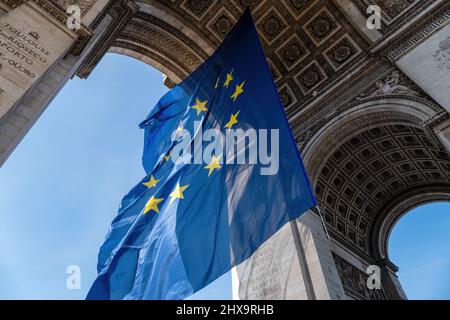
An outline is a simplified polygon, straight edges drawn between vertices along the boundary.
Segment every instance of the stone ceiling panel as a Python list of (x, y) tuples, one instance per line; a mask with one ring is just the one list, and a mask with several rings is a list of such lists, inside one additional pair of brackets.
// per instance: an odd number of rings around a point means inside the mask
[[(279, 87), (285, 88), (284, 95), (289, 103), (290, 112), (299, 112), (306, 103), (313, 99), (336, 79), (342, 75), (347, 67), (358, 62), (369, 45), (365, 39), (347, 20), (333, 1), (323, 0), (284, 0), (280, 1), (270, 0), (255, 1), (247, 0), (213, 1), (201, 0), (143, 1), (137, 2), (156, 6), (170, 15), (175, 15), (215, 48), (222, 41), (243, 12), (246, 6), (250, 7), (275, 79)], [(156, 38), (152, 25), (156, 22), (149, 20), (147, 24), (134, 19), (117, 40), (125, 38), (131, 42), (131, 32), (135, 41), (148, 46), (147, 51), (165, 52), (165, 41), (161, 41), (162, 38), (171, 39), (169, 43), (177, 41), (185, 45), (181, 56), (180, 50), (174, 51), (185, 77), (201, 62), (195, 58), (195, 50), (183, 39), (167, 28), (161, 28), (161, 32), (167, 32), (165, 36), (159, 34)], [(142, 14), (136, 19), (143, 20)], [(188, 54), (184, 49), (193, 51)], [(174, 57), (168, 57), (172, 62)], [(121, 45), (127, 42), (121, 41)]]

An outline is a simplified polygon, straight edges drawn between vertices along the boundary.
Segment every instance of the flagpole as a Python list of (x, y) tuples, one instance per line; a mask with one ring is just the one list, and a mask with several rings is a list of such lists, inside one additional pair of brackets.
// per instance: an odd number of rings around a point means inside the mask
[(315, 208), (317, 208), (320, 218), (321, 222), (327, 238), (330, 242), (331, 240), (327, 227), (326, 226), (326, 225), (323, 215), (318, 204), (317, 204)]

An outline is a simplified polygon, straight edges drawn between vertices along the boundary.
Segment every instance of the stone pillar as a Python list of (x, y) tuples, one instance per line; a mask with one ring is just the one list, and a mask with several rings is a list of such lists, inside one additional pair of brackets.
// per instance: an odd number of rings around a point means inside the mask
[(240, 284), (233, 283), (234, 286), (238, 285), (239, 298), (244, 300), (253, 299), (299, 299), (304, 300), (327, 299), (344, 299), (345, 295), (331, 253), (329, 244), (319, 218), (314, 212), (309, 211), (297, 220), (286, 225), (256, 251), (253, 256), (236, 268)]
[(385, 293), (388, 297), (388, 299), (393, 300), (406, 300), (407, 298), (405, 293), (396, 274), (398, 267), (394, 265), (391, 261), (387, 259), (383, 259), (376, 264), (380, 267), (381, 273), (381, 282)]
[(345, 294), (331, 251), (331, 242), (327, 237), (321, 221), (318, 214), (312, 211), (310, 211), (297, 220), (299, 242), (303, 249), (311, 283), (314, 292), (315, 298), (320, 300), (337, 299), (345, 299)]

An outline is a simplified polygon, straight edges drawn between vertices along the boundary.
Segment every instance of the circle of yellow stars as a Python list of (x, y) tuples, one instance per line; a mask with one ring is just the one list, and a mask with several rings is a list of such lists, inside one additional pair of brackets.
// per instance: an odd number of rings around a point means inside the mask
[[(152, 211), (160, 214), (160, 209), (158, 205), (166, 199), (164, 198), (157, 198), (153, 195), (147, 202), (143, 210), (143, 215), (144, 215)], [(184, 192), (188, 189), (189, 185), (182, 185), (178, 182), (169, 196), (170, 200), (169, 205), (175, 201), (184, 199)], [(213, 155), (210, 163), (203, 168), (208, 170), (208, 177), (210, 177), (213, 172), (222, 168), (222, 166), (220, 162), (222, 155), (218, 156)], [(196, 111), (196, 115), (199, 116), (203, 113), (207, 112), (208, 110), (207, 106), (208, 100), (202, 100), (196, 97), (195, 104), (189, 107)], [(245, 80), (239, 84), (235, 84), (235, 88), (233, 93), (229, 98), (234, 102), (236, 102), (240, 95), (244, 93)], [(240, 110), (235, 113), (231, 113), (229, 120), (224, 127), (226, 129), (232, 129), (238, 122)], [(141, 183), (149, 189), (156, 188), (158, 183), (160, 180), (151, 175), (148, 181)], [(223, 84), (223, 87), (228, 88), (234, 80), (233, 69), (226, 74), (226, 78)], [(168, 151), (164, 156), (164, 160), (165, 162), (169, 160), (171, 155), (171, 151)], [(217, 79), (214, 87), (217, 89), (220, 83), (220, 75)], [(179, 125), (176, 132), (177, 136), (183, 129), (182, 125)]]

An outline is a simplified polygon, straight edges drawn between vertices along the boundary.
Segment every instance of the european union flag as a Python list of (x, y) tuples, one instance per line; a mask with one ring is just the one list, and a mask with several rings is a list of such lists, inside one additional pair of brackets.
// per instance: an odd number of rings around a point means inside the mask
[(99, 254), (98, 269), (99, 274), (88, 295), (88, 299), (182, 299), (204, 287), (252, 255), (257, 248), (284, 225), (316, 205), (304, 168), (273, 81), (249, 10), (247, 10), (217, 51), (190, 76), (164, 96), (141, 125), (145, 132), (143, 164), (148, 175), (126, 195)]

